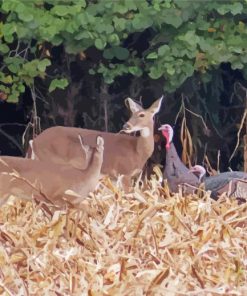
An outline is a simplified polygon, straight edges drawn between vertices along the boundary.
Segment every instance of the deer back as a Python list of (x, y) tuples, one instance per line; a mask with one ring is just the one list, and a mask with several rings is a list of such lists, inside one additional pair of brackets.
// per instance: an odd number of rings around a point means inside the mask
[(97, 136), (101, 136), (104, 140), (105, 146), (103, 163), (101, 172), (114, 177), (119, 174), (128, 175), (132, 175), (137, 170), (141, 170), (147, 160), (151, 155), (154, 149), (153, 128), (153, 117), (160, 109), (162, 98), (158, 101), (154, 102), (152, 106), (145, 110), (138, 104), (129, 98), (127, 100), (129, 104), (132, 116), (124, 126), (124, 132), (129, 133), (139, 131), (140, 135), (139, 137), (122, 134), (110, 133), (99, 131), (78, 128), (66, 127), (61, 126), (49, 128), (40, 134), (33, 142), (34, 153), (37, 159), (42, 160), (50, 159), (48, 160), (59, 164), (69, 164), (77, 168), (88, 168), (89, 160), (82, 151), (78, 138), (78, 134), (82, 137), (84, 143), (93, 147), (95, 146)]
[(102, 155), (99, 159), (98, 166), (93, 166), (93, 170), (87, 169), (83, 171), (67, 165), (60, 165), (47, 161), (32, 160), (16, 157), (6, 157), (0, 157), (0, 204), (11, 195), (21, 198), (31, 200), (33, 196), (43, 199), (45, 197), (59, 205), (63, 204), (63, 199), (69, 199), (70, 195), (64, 193), (68, 190), (75, 190), (80, 187), (80, 191), (75, 192), (83, 197), (84, 197), (91, 191), (93, 191), (98, 182), (102, 161)]

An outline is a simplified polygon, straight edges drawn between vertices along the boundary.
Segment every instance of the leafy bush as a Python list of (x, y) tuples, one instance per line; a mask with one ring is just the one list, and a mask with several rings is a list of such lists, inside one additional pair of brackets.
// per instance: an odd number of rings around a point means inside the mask
[[(24, 92), (24, 85), (32, 85), (37, 77), (46, 78), (48, 68), (52, 63), (52, 57), (47, 49), (47, 43), (51, 48), (63, 44), (67, 54), (84, 54), (90, 48), (94, 47), (101, 53), (101, 57), (90, 71), (92, 75), (97, 73), (103, 77), (105, 82), (111, 84), (117, 76), (129, 74), (139, 77), (147, 74), (153, 80), (165, 78), (165, 91), (172, 92), (182, 85), (185, 80), (196, 72), (203, 77), (211, 69), (218, 68), (221, 63), (230, 61), (232, 69), (240, 69), (247, 79), (247, 52), (246, 43), (247, 33), (246, 22), (247, 2), (242, 0), (218, 1), (142, 0), (136, 1), (122, 0), (116, 1), (108, 0), (82, 1), (72, 0), (0, 0), (1, 6), (2, 21), (0, 25), (0, 52), (2, 56), (2, 64), (0, 76), (0, 90), (8, 95), (8, 101), (17, 101), (20, 93)], [(59, 88), (65, 88), (71, 78), (62, 73), (53, 75), (54, 81), (50, 81), (49, 91)], [(148, 43), (143, 51), (136, 49), (134, 40), (140, 33), (148, 31)]]

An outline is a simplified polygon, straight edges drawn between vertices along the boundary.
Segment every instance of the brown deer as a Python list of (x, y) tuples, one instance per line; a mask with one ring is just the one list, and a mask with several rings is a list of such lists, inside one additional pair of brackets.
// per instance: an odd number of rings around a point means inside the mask
[(30, 200), (34, 197), (40, 200), (53, 203), (54, 205), (62, 207), (67, 203), (70, 205), (77, 207), (83, 199), (87, 196), (89, 192), (94, 190), (99, 180), (101, 168), (103, 162), (104, 140), (102, 137), (98, 136), (95, 148), (89, 147), (79, 142), (81, 149), (86, 156), (90, 152), (91, 155), (88, 167), (85, 171), (71, 166), (52, 163), (53, 162), (27, 159), (16, 157), (12, 157), (4, 156), (0, 157), (0, 206), (7, 201), (10, 195), (12, 195), (22, 199)]
[(144, 109), (130, 98), (126, 98), (133, 116), (123, 125), (123, 131), (128, 134), (133, 132), (140, 131), (140, 136), (133, 136), (124, 134), (104, 132), (100, 131), (77, 128), (60, 126), (48, 128), (35, 138), (31, 144), (32, 156), (30, 152), (27, 156), (41, 160), (47, 160), (59, 164), (69, 164), (78, 168), (86, 167), (88, 162), (85, 156), (82, 155), (80, 146), (77, 139), (78, 135), (82, 136), (85, 143), (89, 146), (96, 136), (101, 136), (104, 140), (105, 145), (103, 162), (101, 174), (116, 178), (119, 174), (124, 177), (123, 183), (125, 187), (130, 185), (130, 178), (141, 172), (146, 162), (153, 152), (154, 148), (154, 143), (153, 132), (154, 126), (153, 117), (160, 109), (163, 97), (153, 103), (148, 109)]

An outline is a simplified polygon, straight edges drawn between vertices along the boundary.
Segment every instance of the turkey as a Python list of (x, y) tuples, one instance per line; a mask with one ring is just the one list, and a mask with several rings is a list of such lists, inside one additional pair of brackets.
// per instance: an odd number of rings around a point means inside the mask
[(217, 200), (220, 195), (226, 192), (228, 196), (235, 197), (238, 199), (246, 201), (247, 195), (247, 173), (238, 171), (227, 172), (221, 173), (215, 176), (206, 177), (206, 172), (205, 168), (199, 165), (196, 165), (189, 170), (197, 176), (200, 183), (203, 182), (205, 183), (205, 190), (210, 190), (212, 198)]
[(184, 192), (188, 194), (193, 192), (195, 188), (194, 187), (198, 187), (200, 183), (198, 179), (183, 163), (180, 159), (178, 155), (175, 147), (173, 143), (173, 133), (174, 135), (173, 128), (168, 124), (163, 124), (159, 129), (162, 133), (166, 141), (166, 160), (164, 172), (164, 178), (167, 179), (168, 184), (169, 188), (172, 192), (178, 192), (179, 185), (186, 184), (190, 185), (193, 187), (188, 186), (183, 186)]

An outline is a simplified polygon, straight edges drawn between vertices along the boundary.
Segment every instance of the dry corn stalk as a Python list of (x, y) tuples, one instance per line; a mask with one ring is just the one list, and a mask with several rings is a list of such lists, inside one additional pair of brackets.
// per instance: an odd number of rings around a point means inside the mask
[(132, 188), (132, 192), (127, 194), (109, 180), (82, 202), (90, 211), (79, 213), (75, 210), (65, 211), (53, 211), (51, 215), (33, 203), (16, 200), (0, 208), (0, 294), (5, 295), (113, 295), (167, 295), (171, 296), (186, 295), (220, 295), (245, 296), (247, 287), (247, 204), (238, 206), (236, 200), (228, 199), (215, 202), (209, 198), (208, 194), (192, 195), (185, 198), (180, 194), (168, 194), (166, 189), (161, 186), (158, 178), (153, 177), (145, 186)]
[(191, 167), (191, 159), (193, 155), (193, 148), (192, 139), (190, 133), (186, 124), (186, 121), (185, 116), (182, 121), (181, 129), (180, 133), (180, 137), (182, 144), (182, 161), (190, 167)]
[(244, 138), (244, 171), (247, 172), (247, 135), (245, 135)]

